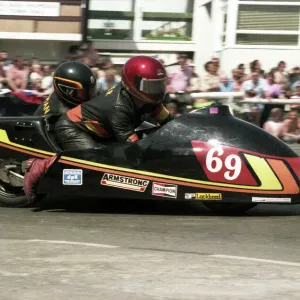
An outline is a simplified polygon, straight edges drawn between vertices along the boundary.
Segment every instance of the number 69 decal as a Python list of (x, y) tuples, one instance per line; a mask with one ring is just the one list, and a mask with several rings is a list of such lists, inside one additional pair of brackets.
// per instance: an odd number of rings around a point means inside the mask
[(224, 165), (226, 170), (224, 173), (224, 178), (228, 180), (234, 180), (240, 175), (242, 167), (242, 162), (239, 156), (234, 154), (230, 154), (230, 155), (224, 157), (224, 150), (220, 147), (216, 147), (218, 148), (213, 148), (209, 150), (206, 156), (206, 167), (210, 172), (215, 173), (219, 172), (223, 169)]

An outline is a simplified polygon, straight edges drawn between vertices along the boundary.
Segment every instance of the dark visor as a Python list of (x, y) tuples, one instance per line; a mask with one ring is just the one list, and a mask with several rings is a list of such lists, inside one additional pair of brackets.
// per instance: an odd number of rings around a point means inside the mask
[(142, 92), (150, 94), (164, 94), (166, 89), (166, 87), (167, 77), (160, 79), (148, 79), (142, 78), (139, 85), (139, 90)]

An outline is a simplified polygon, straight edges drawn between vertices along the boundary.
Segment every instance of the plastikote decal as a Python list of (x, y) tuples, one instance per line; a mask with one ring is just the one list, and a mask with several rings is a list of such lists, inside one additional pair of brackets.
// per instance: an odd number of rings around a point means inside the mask
[(63, 185), (81, 185), (83, 184), (83, 180), (82, 171), (81, 169), (64, 169), (63, 172)]
[(146, 189), (149, 183), (149, 181), (147, 180), (139, 179), (131, 177), (122, 176), (108, 173), (105, 173), (102, 178), (101, 180), (101, 184), (105, 186), (108, 186), (123, 189), (135, 191), (140, 192), (145, 192)]
[(168, 184), (164, 183), (153, 182), (152, 187), (152, 195), (154, 196), (170, 198), (177, 198), (177, 189), (178, 189), (177, 185)]
[(291, 198), (275, 198), (259, 197), (252, 197), (252, 202), (261, 203), (291, 203)]

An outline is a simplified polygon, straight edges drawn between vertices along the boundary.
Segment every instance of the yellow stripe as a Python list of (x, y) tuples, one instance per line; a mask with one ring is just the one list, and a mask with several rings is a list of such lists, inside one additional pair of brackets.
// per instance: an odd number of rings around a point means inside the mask
[(281, 190), (282, 186), (278, 179), (269, 165), (265, 159), (266, 158), (263, 158), (248, 154), (244, 154), (250, 165), (253, 169), (255, 173), (258, 177), (261, 183), (260, 189), (267, 190)]
[(249, 154), (247, 154), (247, 158), (251, 167), (255, 170), (256, 174), (261, 182), (261, 186), (253, 186), (232, 184), (213, 182), (192, 179), (166, 175), (145, 171), (130, 169), (97, 163), (63, 156), (62, 155), (61, 159), (72, 162), (75, 162), (92, 166), (114, 170), (128, 172), (136, 174), (155, 177), (162, 177), (168, 179), (206, 185), (213, 186), (226, 187), (246, 189), (257, 190), (271, 190), (278, 191), (282, 190), (282, 186), (270, 167), (264, 158), (260, 158)]
[[(232, 184), (212, 182), (179, 177), (144, 171), (108, 165), (74, 158), (65, 156), (63, 156), (60, 158), (66, 161), (81, 163), (88, 166), (92, 166), (114, 170), (122, 171), (130, 173), (138, 174), (155, 177), (160, 177), (168, 179), (206, 185), (213, 186), (226, 187), (246, 189), (253, 190), (270, 190), (274, 191), (278, 190), (282, 190), (282, 186), (274, 173), (264, 158), (262, 158), (249, 154), (245, 154), (246, 158), (258, 177), (261, 183), (261, 186), (252, 186)], [(27, 150), (53, 156), (57, 154), (55, 153), (41, 150), (33, 148), (10, 142), (7, 135), (6, 131), (1, 129), (0, 132), (0, 141), (8, 144), (14, 146)]]
[(164, 106), (161, 111), (155, 118), (158, 122), (162, 122), (163, 121), (168, 117), (169, 113), (169, 112)]
[(89, 130), (93, 132), (98, 136), (100, 137), (104, 137), (105, 136), (98, 131), (97, 130), (94, 126), (92, 122), (90, 121), (85, 121), (83, 122), (88, 129)]

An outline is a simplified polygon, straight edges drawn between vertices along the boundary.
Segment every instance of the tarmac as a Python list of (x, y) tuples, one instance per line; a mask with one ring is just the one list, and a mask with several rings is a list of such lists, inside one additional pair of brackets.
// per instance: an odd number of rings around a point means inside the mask
[(0, 209), (0, 253), (1, 257), (0, 276), (0, 300), (7, 300), (88, 300), (92, 299), (117, 300), (130, 299), (144, 300), (177, 299), (182, 300), (231, 299), (276, 299), (285, 300), (300, 299), (300, 205), (260, 205), (241, 216), (217, 216), (200, 204), (198, 208), (185, 203), (126, 201), (106, 201), (95, 199), (47, 199), (41, 203), (41, 208)]

